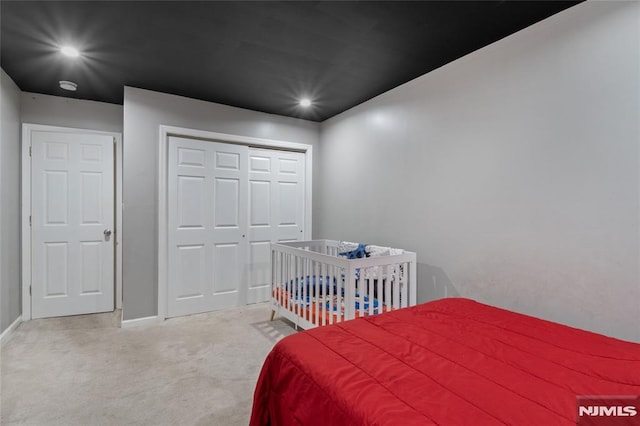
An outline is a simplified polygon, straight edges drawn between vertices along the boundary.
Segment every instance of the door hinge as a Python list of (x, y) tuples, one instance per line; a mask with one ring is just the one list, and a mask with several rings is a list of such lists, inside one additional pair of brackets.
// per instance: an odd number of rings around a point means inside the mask
[(30, 214), (29, 219), (29, 225), (31, 228), (32, 224), (32, 217)]
[(30, 284), (29, 290), (29, 294), (31, 297), (32, 293), (32, 287)]
[(29, 156), (32, 156), (32, 146), (29, 146)]
[(113, 137), (113, 143), (116, 144), (117, 142), (116, 141), (116, 137)]

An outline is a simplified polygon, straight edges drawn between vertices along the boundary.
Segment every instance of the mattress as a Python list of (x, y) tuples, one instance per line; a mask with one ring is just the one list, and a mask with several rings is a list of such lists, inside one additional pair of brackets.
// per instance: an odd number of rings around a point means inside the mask
[(276, 344), (265, 361), (255, 389), (250, 425), (469, 425), (513, 424), (518, 425), (575, 425), (577, 417), (577, 398), (582, 395), (640, 395), (640, 345), (615, 339), (485, 305), (468, 299), (448, 298), (396, 311), (317, 328), (286, 337)]

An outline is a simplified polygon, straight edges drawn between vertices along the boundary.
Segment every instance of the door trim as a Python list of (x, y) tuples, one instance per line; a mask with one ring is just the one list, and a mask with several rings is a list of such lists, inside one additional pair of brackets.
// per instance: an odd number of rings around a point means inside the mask
[(35, 124), (22, 123), (22, 142), (21, 152), (22, 160), (21, 183), (21, 231), (22, 253), (21, 260), (22, 278), (21, 282), (22, 290), (22, 321), (32, 320), (30, 285), (31, 287), (31, 269), (32, 261), (30, 216), (31, 212), (31, 161), (30, 150), (32, 133), (36, 131), (109, 135), (115, 138), (115, 153), (114, 158), (115, 164), (114, 181), (115, 231), (115, 309), (122, 309), (122, 237), (121, 233), (122, 225), (122, 137), (120, 133)]
[(159, 132), (158, 202), (158, 267), (157, 271), (158, 281), (158, 320), (167, 319), (168, 303), (167, 297), (168, 289), (168, 193), (168, 141), (170, 136), (198, 139), (206, 141), (244, 145), (257, 148), (278, 149), (295, 151), (305, 153), (305, 227), (303, 234), (305, 240), (311, 239), (312, 233), (312, 156), (313, 146), (308, 144), (219, 133), (165, 125), (159, 125)]

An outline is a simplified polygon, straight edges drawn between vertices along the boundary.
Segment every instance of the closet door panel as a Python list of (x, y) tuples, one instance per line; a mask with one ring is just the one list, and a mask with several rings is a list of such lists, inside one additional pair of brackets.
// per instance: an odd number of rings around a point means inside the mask
[(247, 256), (246, 232), (248, 147), (176, 137), (169, 137), (168, 195), (169, 251), (168, 316), (173, 317), (233, 307), (246, 304)]
[(271, 296), (270, 291), (271, 269), (270, 242), (292, 241), (301, 239), (304, 228), (304, 166), (305, 156), (301, 153), (261, 149), (251, 149), (249, 153), (249, 227), (248, 231), (249, 241), (249, 267), (248, 302), (253, 303), (269, 300)]

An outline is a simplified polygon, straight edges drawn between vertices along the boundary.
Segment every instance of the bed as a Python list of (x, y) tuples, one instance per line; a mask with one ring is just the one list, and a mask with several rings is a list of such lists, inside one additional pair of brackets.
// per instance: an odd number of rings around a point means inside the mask
[(271, 244), (272, 298), (272, 316), (281, 315), (293, 322), (296, 327), (307, 329), (404, 308), (416, 305), (416, 254), (402, 249), (329, 240), (313, 240)]
[(323, 425), (484, 425), (501, 424), (524, 425), (575, 425), (577, 417), (577, 397), (583, 395), (640, 395), (640, 345), (584, 331), (493, 307), (464, 298), (448, 298), (387, 313), (317, 328), (286, 337), (276, 344), (265, 361), (256, 386), (250, 426)]

